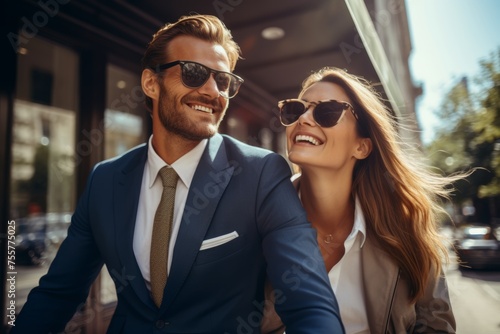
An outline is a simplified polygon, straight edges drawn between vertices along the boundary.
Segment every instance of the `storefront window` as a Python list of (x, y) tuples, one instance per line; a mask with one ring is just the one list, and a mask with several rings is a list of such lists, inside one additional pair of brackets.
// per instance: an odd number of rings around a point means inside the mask
[(17, 286), (16, 301), (17, 311), (20, 311), (26, 300), (27, 295), (46, 271), (62, 241), (66, 236), (72, 213), (76, 203), (75, 178), (75, 169), (77, 162), (75, 152), (76, 113), (79, 103), (78, 71), (79, 63), (78, 55), (65, 47), (51, 43), (36, 36), (19, 52), (16, 94), (14, 109), (12, 149), (10, 208), (10, 215), (16, 222), (16, 256)]

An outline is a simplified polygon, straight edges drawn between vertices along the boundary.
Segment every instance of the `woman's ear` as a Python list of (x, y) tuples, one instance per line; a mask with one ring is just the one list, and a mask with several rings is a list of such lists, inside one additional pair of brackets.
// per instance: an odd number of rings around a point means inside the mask
[(357, 147), (355, 149), (354, 157), (359, 160), (362, 160), (369, 156), (372, 150), (372, 142), (370, 138), (359, 138)]
[(152, 70), (148, 69), (144, 69), (142, 73), (141, 80), (141, 84), (144, 94), (154, 100), (158, 100), (159, 98), (159, 86), (158, 84), (156, 75)]

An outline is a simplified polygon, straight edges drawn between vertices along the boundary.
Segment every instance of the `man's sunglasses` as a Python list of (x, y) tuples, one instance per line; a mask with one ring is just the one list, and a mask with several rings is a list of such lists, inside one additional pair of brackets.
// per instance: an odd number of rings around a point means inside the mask
[(240, 87), (244, 80), (240, 77), (234, 74), (227, 72), (215, 70), (196, 62), (190, 61), (182, 61), (178, 60), (169, 63), (158, 65), (155, 69), (159, 71), (167, 69), (177, 65), (181, 65), (181, 77), (184, 85), (189, 88), (198, 88), (204, 85), (209, 79), (212, 72), (220, 95), (228, 99), (232, 98), (237, 94)]
[(285, 126), (289, 126), (297, 122), (301, 115), (302, 115), (313, 105), (313, 118), (316, 123), (322, 127), (334, 127), (342, 119), (347, 109), (351, 110), (356, 119), (359, 119), (353, 108), (348, 102), (333, 100), (329, 100), (314, 102), (310, 102), (297, 99), (289, 99), (278, 102), (278, 104), (280, 111), (280, 121)]

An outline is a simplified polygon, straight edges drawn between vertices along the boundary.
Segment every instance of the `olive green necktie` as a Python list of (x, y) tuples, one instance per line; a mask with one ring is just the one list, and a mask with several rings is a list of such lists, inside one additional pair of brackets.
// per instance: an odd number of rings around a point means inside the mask
[(153, 299), (156, 305), (160, 307), (167, 278), (168, 253), (173, 217), (175, 194), (178, 176), (173, 168), (165, 166), (159, 172), (160, 176), (162, 180), (163, 188), (162, 196), (154, 218), (154, 222), (152, 234), (150, 260), (150, 275), (151, 291)]

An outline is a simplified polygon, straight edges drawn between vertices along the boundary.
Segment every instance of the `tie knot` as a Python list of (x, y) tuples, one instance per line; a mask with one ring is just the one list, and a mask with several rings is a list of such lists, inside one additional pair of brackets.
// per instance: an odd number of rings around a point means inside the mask
[(169, 187), (176, 188), (178, 177), (178, 176), (174, 169), (170, 167), (166, 166), (162, 167), (159, 172), (162, 182), (164, 188)]

